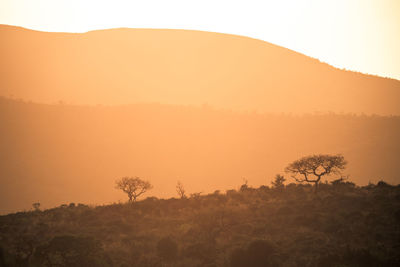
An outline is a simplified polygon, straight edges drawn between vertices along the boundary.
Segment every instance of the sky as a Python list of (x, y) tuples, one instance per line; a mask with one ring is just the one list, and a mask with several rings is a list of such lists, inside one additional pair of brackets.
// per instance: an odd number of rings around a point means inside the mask
[(87, 0), (0, 0), (0, 24), (14, 25), (36, 30), (60, 32), (84, 32), (92, 30), (123, 27), (138, 28), (160, 28), (200, 30), (240, 35), (259, 39), (282, 46), (315, 58), (339, 68), (393, 78), (400, 80), (400, 0), (279, 0), (274, 1), (264, 0), (259, 1), (245, 0), (204, 0), (200, 1), (180, 0), (113, 1)]

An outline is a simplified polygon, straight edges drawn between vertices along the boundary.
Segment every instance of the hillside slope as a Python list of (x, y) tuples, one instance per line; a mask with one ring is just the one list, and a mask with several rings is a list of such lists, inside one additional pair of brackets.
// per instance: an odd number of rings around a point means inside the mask
[(188, 192), (212, 192), (216, 189), (223, 190), (240, 186), (245, 177), (253, 187), (269, 183), (276, 173), (282, 173), (287, 164), (305, 155), (317, 153), (342, 153), (349, 162), (346, 174), (350, 174), (351, 180), (362, 185), (382, 179), (390, 183), (398, 184), (400, 180), (398, 173), (398, 160), (400, 156), (400, 117), (361, 116), (332, 114), (296, 116), (230, 112), (204, 107), (200, 108), (154, 104), (147, 104), (111, 107), (103, 106), (79, 106), (35, 104), (0, 98), (0, 213), (8, 212), (31, 207), (33, 202), (41, 202), (45, 208), (69, 202), (96, 203), (107, 203), (119, 200), (126, 200), (126, 196), (114, 188), (114, 181), (123, 176), (139, 176), (150, 180), (155, 187), (147, 196), (154, 195), (160, 197), (174, 196), (176, 181), (181, 180)]
[(400, 266), (400, 228), (400, 187), (387, 185), (383, 182), (362, 187), (347, 183), (322, 184), (317, 195), (311, 186), (294, 185), (278, 188), (261, 187), (257, 189), (243, 187), (240, 191), (231, 190), (225, 194), (215, 193), (198, 197), (165, 199), (149, 198), (135, 203), (119, 204), (91, 207), (73, 203), (52, 209), (21, 212), (0, 217), (0, 265), (5, 266), (89, 266), (95, 267), (116, 266), (136, 266), (143, 267), (166, 266), (186, 267), (190, 266), (251, 267), (287, 267), (320, 266), (374, 267), (378, 266), (395, 267)]
[(0, 65), (0, 94), (7, 97), (12, 96), (41, 103), (54, 103), (60, 101), (76, 104), (126, 104), (144, 102), (156, 102), (167, 104), (201, 105), (205, 103), (220, 108), (282, 112), (307, 112), (320, 111), (349, 112), (386, 115), (391, 114), (400, 115), (400, 81), (336, 69), (317, 60), (278, 46), (260, 40), (225, 34), (183, 30), (132, 29), (116, 29), (95, 31), (82, 34), (74, 33), (57, 33), (39, 32), (11, 26), (1, 25), (0, 30), (0, 57), (3, 61)]

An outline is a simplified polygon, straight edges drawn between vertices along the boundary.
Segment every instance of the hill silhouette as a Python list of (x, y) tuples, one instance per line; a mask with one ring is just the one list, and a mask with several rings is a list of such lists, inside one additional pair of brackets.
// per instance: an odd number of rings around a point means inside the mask
[(60, 101), (76, 104), (122, 104), (156, 102), (167, 104), (201, 105), (206, 103), (215, 107), (239, 110), (255, 110), (273, 112), (292, 112), (299, 113), (319, 111), (346, 112), (387, 115), (391, 114), (400, 115), (400, 107), (397, 102), (400, 97), (400, 82), (396, 80), (367, 75), (338, 69), (298, 53), (260, 40), (225, 34), (184, 30), (120, 29), (102, 30), (85, 33), (54, 33), (34, 31), (12, 26), (1, 25), (0, 30), (0, 57), (3, 61), (0, 65), (0, 95), (26, 99), (41, 103), (54, 103)]
[[(200, 192), (207, 193), (217, 189), (236, 188), (243, 182), (243, 178), (248, 179), (250, 185), (255, 186), (269, 183), (277, 173), (282, 173), (287, 164), (302, 156), (315, 153), (342, 154), (349, 162), (346, 172), (354, 182), (363, 185), (383, 179), (394, 184), (399, 184), (398, 163), (400, 148), (400, 117), (366, 116), (346, 114), (319, 114), (301, 116), (236, 112), (220, 110), (208, 106), (200, 107), (154, 104), (141, 104), (117, 106), (77, 106), (61, 104), (39, 104), (0, 98), (0, 185), (0, 213), (30, 208), (33, 202), (39, 202), (46, 208), (73, 201), (84, 203), (109, 203), (127, 197), (114, 188), (115, 180), (125, 176), (138, 176), (150, 181), (155, 187), (146, 196), (168, 197), (176, 195), (175, 186), (179, 179), (184, 185), (188, 193)], [(288, 181), (294, 181), (287, 175)]]

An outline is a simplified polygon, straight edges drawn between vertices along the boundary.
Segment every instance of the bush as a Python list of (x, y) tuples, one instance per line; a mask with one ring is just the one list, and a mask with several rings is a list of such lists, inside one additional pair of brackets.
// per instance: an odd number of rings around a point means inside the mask
[(177, 259), (178, 253), (178, 247), (176, 243), (170, 238), (169, 237), (165, 237), (165, 238), (160, 239), (157, 244), (157, 250), (158, 256), (162, 259), (166, 261), (173, 261)]
[(39, 266), (94, 266), (92, 267), (101, 266), (111, 266), (112, 264), (106, 256), (101, 246), (101, 243), (89, 237), (78, 237), (67, 235), (62, 236), (56, 236), (51, 241), (46, 244), (39, 246), (36, 250), (34, 257), (34, 262)]
[(246, 249), (239, 248), (234, 250), (231, 255), (230, 260), (230, 267), (245, 267), (249, 266), (256, 267), (260, 267), (277, 266), (276, 257), (275, 255), (276, 251), (275, 247), (269, 242), (264, 240), (256, 240), (251, 243)]

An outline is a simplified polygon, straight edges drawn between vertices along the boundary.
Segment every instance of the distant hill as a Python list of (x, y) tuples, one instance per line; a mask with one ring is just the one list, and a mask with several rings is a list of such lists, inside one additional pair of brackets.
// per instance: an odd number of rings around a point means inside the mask
[[(35, 104), (0, 98), (0, 213), (30, 208), (32, 203), (39, 202), (46, 208), (65, 203), (108, 203), (120, 200), (126, 201), (126, 196), (114, 188), (115, 180), (123, 176), (137, 176), (150, 180), (155, 188), (144, 196), (176, 197), (175, 186), (179, 179), (189, 193), (200, 192), (205, 193), (239, 187), (246, 178), (251, 186), (269, 185), (275, 174), (282, 173), (287, 164), (302, 156), (317, 153), (342, 154), (350, 162), (344, 174), (350, 174), (350, 180), (362, 185), (382, 179), (393, 184), (399, 184), (398, 160), (400, 156), (400, 117), (364, 116), (327, 114), (297, 116), (248, 113), (218, 110), (206, 106), (198, 108), (187, 106), (152, 104), (141, 104), (121, 106), (84, 106)], [(294, 182), (287, 174), (288, 182)]]
[(183, 30), (130, 29), (117, 29), (94, 31), (82, 34), (74, 33), (56, 33), (40, 32), (11, 26), (1, 25), (0, 30), (0, 95), (25, 99), (42, 103), (54, 103), (60, 101), (76, 104), (122, 104), (156, 102), (166, 104), (200, 105), (207, 104), (220, 108), (239, 110), (251, 110), (300, 113), (318, 111), (347, 112), (387, 115), (391, 114), (400, 115), (400, 81), (383, 78), (337, 69), (319, 61), (289, 50), (260, 40), (225, 34)]

